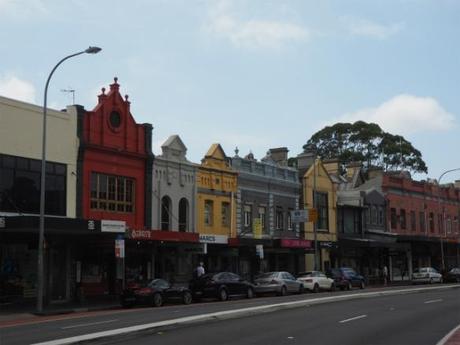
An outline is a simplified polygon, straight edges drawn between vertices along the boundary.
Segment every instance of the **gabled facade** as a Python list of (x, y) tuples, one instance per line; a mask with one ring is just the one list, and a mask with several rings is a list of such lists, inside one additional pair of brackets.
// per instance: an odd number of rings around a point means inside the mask
[[(303, 176), (303, 204), (306, 209), (316, 208), (318, 216), (316, 222), (309, 222), (305, 223), (305, 239), (314, 241), (316, 231), (316, 248), (318, 248), (318, 269), (323, 270), (327, 270), (336, 265), (337, 231), (337, 216), (336, 212), (337, 198), (334, 184), (323, 164), (319, 159), (315, 159)], [(306, 255), (306, 270), (313, 270), (315, 265), (315, 255), (310, 253)]]
[(205, 243), (207, 255), (205, 264), (208, 270), (221, 270), (227, 268), (235, 267), (235, 253), (228, 249), (229, 239), (236, 237), (236, 204), (237, 180), (237, 173), (231, 167), (227, 157), (220, 144), (212, 144), (199, 166), (197, 180), (197, 197), (196, 201), (197, 219), (197, 229), (200, 235), (200, 242)]

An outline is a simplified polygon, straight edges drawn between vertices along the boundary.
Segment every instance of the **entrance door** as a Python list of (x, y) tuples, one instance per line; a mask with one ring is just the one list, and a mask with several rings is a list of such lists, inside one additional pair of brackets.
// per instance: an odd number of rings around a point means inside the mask
[(59, 246), (50, 248), (49, 257), (49, 281), (50, 301), (65, 301), (67, 298), (67, 263), (68, 261), (66, 247), (64, 246)]

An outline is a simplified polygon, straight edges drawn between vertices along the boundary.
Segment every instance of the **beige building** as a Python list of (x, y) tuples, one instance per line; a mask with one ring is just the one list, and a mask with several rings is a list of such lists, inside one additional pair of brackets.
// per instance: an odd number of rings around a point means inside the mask
[[(42, 137), (43, 107), (0, 96), (0, 154), (41, 161), (42, 151)], [(66, 186), (66, 204), (65, 217), (75, 217), (76, 204), (76, 166), (78, 150), (76, 106), (69, 106), (66, 111), (59, 111), (48, 108), (47, 117), (47, 151), (46, 158), (48, 162), (60, 163), (66, 166), (65, 180)], [(40, 162), (33, 161), (34, 169), (39, 169)]]

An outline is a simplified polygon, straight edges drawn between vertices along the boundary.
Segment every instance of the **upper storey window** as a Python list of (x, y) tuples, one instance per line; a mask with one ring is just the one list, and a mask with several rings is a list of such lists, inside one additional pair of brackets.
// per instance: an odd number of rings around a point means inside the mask
[(120, 176), (107, 175), (93, 172), (91, 175), (91, 201), (90, 205), (92, 210), (101, 210), (113, 212), (123, 212), (130, 213), (134, 212), (134, 200), (135, 180), (131, 178)]

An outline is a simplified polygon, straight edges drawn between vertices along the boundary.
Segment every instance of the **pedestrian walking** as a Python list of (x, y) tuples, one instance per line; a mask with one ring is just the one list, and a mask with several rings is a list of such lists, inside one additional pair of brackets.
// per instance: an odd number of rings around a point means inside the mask
[(383, 274), (384, 286), (387, 286), (388, 280), (388, 269), (386, 265), (383, 268)]
[(205, 274), (205, 271), (203, 262), (200, 262), (198, 266), (196, 268), (194, 274), (195, 277), (198, 278)]

